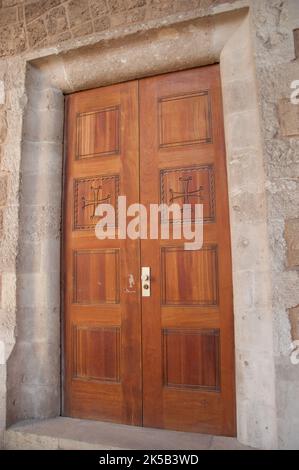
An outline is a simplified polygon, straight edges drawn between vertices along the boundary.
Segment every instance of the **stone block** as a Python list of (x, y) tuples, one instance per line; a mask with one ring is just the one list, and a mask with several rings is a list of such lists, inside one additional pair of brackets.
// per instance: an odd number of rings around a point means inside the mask
[(6, 204), (7, 198), (7, 188), (8, 190), (7, 181), (7, 176), (0, 176), (0, 206), (4, 206)]
[(5, 94), (4, 81), (2, 80), (0, 80), (0, 105), (3, 105), (5, 102)]
[(24, 4), (24, 0), (2, 0), (2, 6), (5, 7), (9, 7), (22, 4), (23, 2)]
[(252, 148), (241, 149), (231, 153), (229, 162), (228, 163), (228, 180), (229, 192), (232, 194), (242, 191), (251, 193), (255, 193), (259, 191), (263, 188), (265, 183), (263, 166), (257, 160), (258, 149)]
[(258, 117), (257, 113), (252, 110), (247, 111), (235, 113), (226, 115), (226, 144), (228, 152), (228, 157), (231, 158), (231, 155), (242, 149), (242, 150), (249, 147), (256, 147), (260, 130), (259, 126)]
[(51, 273), (49, 272), (55, 273), (59, 278), (60, 274), (60, 239), (56, 238), (47, 238), (41, 241), (41, 271), (45, 273)]
[(10, 379), (10, 386), (12, 385), (17, 386), (21, 379), (22, 384), (32, 387), (36, 386), (42, 386), (53, 387), (53, 390), (57, 390), (60, 383), (60, 358), (59, 335), (58, 335), (55, 342), (50, 343), (39, 340), (37, 341), (26, 342), (19, 340), (18, 341), (8, 361), (8, 371)]
[(241, 223), (259, 223), (264, 221), (265, 215), (265, 203), (264, 199), (262, 195), (258, 193), (252, 193), (244, 191), (245, 192), (239, 191), (238, 193), (232, 194), (230, 199), (232, 211), (231, 212), (231, 216), (235, 222)]
[(279, 443), (279, 448), (282, 449), (295, 450), (299, 449), (299, 443), (297, 430), (299, 427), (299, 402), (298, 398), (299, 394), (299, 382), (298, 365), (291, 364), (290, 355), (277, 357), (276, 362), (276, 375), (279, 379), (277, 382), (277, 388), (276, 392), (277, 396), (277, 407)]
[(66, 16), (66, 12), (65, 7), (61, 6), (50, 10), (50, 11), (46, 16), (45, 20), (46, 26), (49, 36), (54, 36), (68, 30), (68, 25)]
[(109, 7), (112, 14), (116, 13), (123, 12), (126, 10), (126, 1), (124, 0), (109, 0)]
[(294, 42), (295, 56), (298, 60), (299, 58), (299, 28), (293, 31), (294, 38)]
[(7, 8), (3, 8), (1, 9), (0, 20), (0, 26), (12, 24), (10, 23), (16, 23), (18, 18), (17, 13), (17, 8), (15, 7), (9, 7)]
[(35, 418), (41, 419), (60, 415), (60, 394), (59, 387), (55, 386), (33, 385), (27, 385), (19, 382), (15, 387), (9, 387), (8, 393), (7, 412), (7, 423), (10, 424), (23, 420)]
[(126, 19), (128, 24), (140, 22), (144, 20), (145, 18), (146, 12), (144, 8), (138, 8), (130, 10), (127, 12)]
[(61, 43), (65, 41), (70, 40), (72, 37), (72, 35), (70, 31), (68, 30), (57, 35), (51, 36), (49, 36), (47, 40), (47, 44), (48, 46), (53, 45), (60, 46)]
[(85, 22), (90, 21), (91, 19), (88, 2), (80, 0), (71, 0), (68, 4), (68, 16), (71, 29), (72, 28), (80, 25)]
[(4, 143), (5, 140), (7, 135), (7, 122), (6, 115), (4, 112), (0, 112), (0, 144)]
[[(239, 311), (244, 311), (244, 309), (251, 309), (253, 306), (254, 297), (253, 284), (253, 273), (250, 271), (244, 271), (240, 272), (233, 272), (233, 283), (238, 286), (234, 293), (234, 310), (238, 312)], [(234, 253), (233, 255), (233, 262), (234, 260)]]
[(32, 273), (40, 271), (41, 261), (41, 247), (40, 243), (32, 243), (23, 241), (20, 245), (18, 253), (18, 258), (17, 262), (18, 272), (21, 273)]
[(3, 228), (4, 230), (3, 221), (3, 209), (0, 209), (0, 239), (2, 238), (3, 234)]
[(149, 18), (158, 18), (165, 15), (170, 14), (174, 12), (173, 7), (174, 7), (173, 2), (172, 0), (150, 0), (148, 6), (148, 12)]
[[(93, 30), (93, 26), (91, 21), (88, 21), (88, 22), (78, 26), (72, 29), (72, 33), (75, 38), (84, 36), (90, 34), (92, 34)], [(109, 27), (109, 22), (108, 20), (108, 26), (106, 27)], [(95, 20), (97, 21), (101, 21), (101, 19), (99, 20)]]
[(39, 45), (44, 41), (47, 36), (47, 33), (45, 25), (44, 20), (40, 18), (30, 23), (27, 27), (27, 33), (30, 47), (34, 48), (35, 47)]
[(254, 98), (256, 95), (256, 91), (254, 82), (248, 78), (241, 80), (234, 80), (223, 85), (223, 94), (225, 102), (225, 112), (228, 114), (238, 112), (246, 111), (255, 108), (256, 104), (256, 100)]
[(40, 436), (33, 434), (28, 433), (16, 432), (13, 430), (9, 430), (5, 432), (4, 441), (4, 448), (8, 450), (59, 450), (58, 439), (54, 437)]
[(278, 104), (278, 110), (280, 126), (280, 132), (283, 137), (290, 137), (299, 136), (299, 104), (295, 104), (291, 103), (290, 99), (281, 99)]
[[(249, 445), (258, 449), (269, 449), (277, 450), (276, 429), (276, 418), (277, 420), (275, 405), (273, 404), (268, 405), (264, 400), (247, 400), (240, 397), (238, 400), (237, 417), (238, 439), (242, 444)], [(259, 390), (259, 383), (255, 383), (255, 388)], [(264, 373), (259, 370), (259, 377)]]
[(105, 0), (90, 0), (90, 6), (91, 14), (93, 18), (105, 15), (108, 13), (108, 5), (107, 7), (108, 2)]
[(61, 207), (61, 179), (60, 174), (57, 173), (57, 177), (50, 177), (46, 174), (32, 173), (27, 173), (22, 175), (21, 184), (21, 202), (27, 205), (50, 205), (54, 207)]
[(107, 16), (103, 16), (105, 17), (95, 19), (94, 24), (94, 28), (96, 32), (100, 32), (109, 29), (110, 25), (110, 18)]
[(64, 105), (64, 97), (62, 93), (54, 88), (39, 89), (31, 89), (28, 98), (28, 107), (41, 110), (61, 110)]
[(46, 207), (42, 206), (29, 206), (25, 205), (20, 212), (20, 236), (23, 241), (39, 241), (43, 238), (59, 238), (60, 234), (60, 218), (61, 212), (60, 207), (54, 207), (50, 206)]
[[(146, 0), (126, 0), (126, 5), (128, 10), (145, 6), (146, 4)], [(190, 2), (190, 0), (184, 0), (187, 1), (189, 4)], [(181, 1), (183, 0), (179, 0)]]
[(235, 317), (234, 328), (236, 341), (235, 342), (237, 348), (253, 350), (253, 346), (256, 352), (262, 354), (266, 351), (271, 351), (273, 344), (273, 340), (272, 335), (269, 330), (269, 311), (265, 308), (251, 308), (243, 311), (240, 309)]
[(263, 222), (254, 224), (249, 222), (247, 223), (242, 223), (238, 224), (232, 235), (234, 255), (238, 260), (238, 269), (243, 270), (250, 269), (255, 271), (263, 269), (267, 263), (268, 259), (268, 246), (266, 236), (266, 227)]
[(18, 305), (21, 307), (56, 308), (60, 306), (60, 279), (57, 273), (42, 274), (36, 273), (29, 274), (20, 274), (18, 278), (19, 279), (18, 292)]
[(29, 343), (38, 338), (39, 341), (54, 343), (58, 346), (60, 341), (60, 308), (58, 307), (49, 308), (45, 307), (40, 308), (28, 307), (19, 307), (17, 313), (17, 318), (18, 318), (16, 331), (16, 335), (18, 339)]
[(17, 23), (10, 25), (5, 25), (0, 28), (0, 56), (11, 55), (16, 54), (22, 52), (26, 49), (26, 38), (25, 31), (23, 23)]
[(23, 22), (25, 21), (24, 4), (23, 6), (22, 4), (17, 7), (18, 15), (18, 21)]
[(54, 7), (59, 5), (61, 2), (61, 0), (41, 0), (35, 1), (37, 0), (30, 1), (30, 0), (26, 2), (25, 9), (25, 18), (27, 23), (28, 23), (42, 15), (47, 11)]
[(22, 175), (28, 173), (32, 174), (33, 171), (40, 174), (45, 173), (50, 179), (52, 175), (57, 175), (58, 180), (61, 176), (62, 166), (62, 143), (34, 142), (28, 142), (24, 141), (22, 147), (22, 156), (21, 167)]
[(299, 267), (299, 218), (295, 219), (290, 219), (286, 220), (285, 225), (285, 238), (287, 246), (287, 268), (295, 268)]
[(26, 117), (23, 130), (23, 138), (26, 140), (38, 142), (54, 142), (61, 143), (63, 136), (63, 127), (64, 111), (63, 109), (57, 110), (44, 110), (39, 112), (37, 117), (36, 110), (31, 108), (27, 110)]
[(297, 306), (290, 309), (289, 310), (289, 318), (291, 326), (291, 336), (293, 341), (295, 340), (299, 340), (299, 305), (297, 305)]

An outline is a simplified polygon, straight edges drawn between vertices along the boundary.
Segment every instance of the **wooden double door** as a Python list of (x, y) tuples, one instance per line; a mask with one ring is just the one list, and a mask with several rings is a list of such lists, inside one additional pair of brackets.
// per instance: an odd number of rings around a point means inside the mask
[[(69, 95), (66, 99), (66, 152), (64, 206), (63, 292), (64, 296), (64, 414), (68, 416), (104, 420), (135, 425), (228, 435), (234, 435), (236, 430), (235, 417), (234, 355), (230, 237), (224, 138), (219, 65), (213, 65), (119, 84)], [(99, 203), (110, 203), (121, 218), (125, 214), (118, 196), (127, 196), (126, 204), (142, 203), (148, 210), (151, 204), (203, 204), (204, 245), (200, 250), (185, 250), (183, 239), (134, 239), (123, 236), (99, 240), (94, 233), (99, 218), (95, 210)], [(150, 295), (142, 297), (141, 267), (150, 267)]]

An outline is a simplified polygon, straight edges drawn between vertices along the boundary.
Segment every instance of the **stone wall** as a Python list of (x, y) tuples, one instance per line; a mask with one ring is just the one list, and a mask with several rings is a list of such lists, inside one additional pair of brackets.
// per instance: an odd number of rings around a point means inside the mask
[(0, 11), (0, 56), (10, 55), (51, 45), (57, 46), (64, 41), (82, 37), (97, 32), (106, 31), (113, 28), (164, 17), (170, 14), (185, 12), (197, 9), (203, 13), (214, 5), (226, 3), (222, 0), (67, 0), (2, 0), (2, 7)]
[[(266, 192), (265, 214), (271, 267), (271, 276), (263, 272), (258, 278), (251, 272), (244, 272), (244, 300), (248, 299), (249, 307), (243, 316), (259, 319), (270, 316), (274, 323), (273, 333), (276, 381), (274, 412), (278, 423), (278, 447), (283, 448), (299, 448), (299, 366), (290, 362), (291, 343), (298, 338), (299, 272), (298, 247), (299, 201), (299, 105), (290, 104), (291, 82), (299, 79), (299, 4), (297, 0), (241, 0), (237, 1), (189, 0), (68, 0), (40, 0), (34, 1), (0, 0), (0, 259), (0, 395), (0, 426), (4, 429), (6, 420), (6, 360), (19, 352), (14, 347), (22, 322), (16, 322), (18, 293), (34, 280), (34, 274), (22, 287), (22, 278), (16, 276), (17, 262), (35, 265), (30, 253), (39, 251), (38, 240), (28, 240), (29, 245), (26, 254), (18, 251), (18, 241), (23, 235), (18, 226), (25, 212), (19, 197), (21, 178), (26, 178), (21, 162), (21, 147), (24, 110), (28, 108), (25, 86), (26, 63), (33, 58), (57, 53), (64, 48), (71, 49), (101, 40), (105, 42), (111, 36), (122, 38), (133, 30), (144, 31), (185, 21), (189, 18), (203, 17), (210, 24), (209, 14), (250, 6), (251, 29), (254, 51), (260, 116), (259, 131), (263, 145), (263, 163), (266, 180), (261, 182)], [(239, 256), (248, 257), (253, 256), (260, 240), (254, 239), (255, 213), (259, 214), (259, 201), (249, 188), (245, 190), (235, 187), (235, 217), (240, 216), (251, 206), (253, 217), (249, 222), (251, 232), (239, 238)], [(256, 371), (259, 356), (264, 351), (254, 352), (249, 350), (236, 359), (244, 364), (244, 375), (241, 379), (247, 388)], [(254, 157), (255, 150), (249, 147), (247, 153), (233, 162), (235, 173), (245, 166), (252, 171), (246, 160)], [(255, 301), (259, 290), (267, 289), (270, 281), (272, 305), (260, 305)], [(244, 83), (235, 98), (238, 105), (252, 92)], [(10, 386), (17, 388), (31, 379), (24, 373), (23, 377), (16, 377), (16, 383)], [(45, 101), (45, 108), (54, 104), (51, 100)], [(17, 314), (26, 315), (26, 307)], [(261, 408), (257, 419), (263, 419)], [(234, 132), (238, 132), (237, 123)], [(252, 409), (252, 421), (255, 413)]]

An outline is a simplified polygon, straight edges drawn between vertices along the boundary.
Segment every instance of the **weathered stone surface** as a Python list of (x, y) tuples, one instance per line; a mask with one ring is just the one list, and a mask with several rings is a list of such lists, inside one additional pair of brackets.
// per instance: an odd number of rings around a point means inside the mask
[(173, 1), (169, 0), (150, 0), (149, 2), (148, 11), (148, 15), (150, 18), (154, 18), (167, 14), (173, 13)]
[(11, 24), (16, 22), (18, 17), (17, 16), (17, 8), (15, 7), (10, 7), (8, 8), (2, 8), (0, 14), (0, 26), (7, 25)]
[(6, 202), (7, 198), (7, 176), (0, 176), (0, 206), (4, 206)]
[(295, 54), (296, 58), (299, 58), (299, 28), (293, 31), (294, 37), (294, 42)]
[(279, 118), (282, 136), (287, 137), (295, 136), (299, 136), (299, 105), (291, 103), (290, 99), (281, 99), (278, 105)]
[(0, 56), (9, 55), (19, 53), (25, 50), (26, 46), (26, 42), (24, 25), (21, 23), (10, 25), (5, 25), (0, 28)]
[(299, 267), (299, 218), (295, 219), (290, 219), (286, 220), (285, 227), (285, 236), (287, 247), (287, 268), (294, 268)]
[(59, 34), (67, 30), (69, 28), (68, 27), (65, 8), (63, 6), (52, 9), (48, 14), (47, 14), (45, 22), (46, 22), (46, 27), (49, 35), (52, 36)]
[(80, 37), (91, 34), (93, 31), (93, 25), (91, 21), (88, 21), (88, 22), (78, 26), (72, 29), (72, 33), (74, 38)]
[(49, 37), (45, 42), (46, 45), (55, 45), (55, 44), (60, 46), (63, 42), (68, 40), (72, 38), (72, 33), (68, 30), (58, 35), (57, 35)]
[(293, 341), (295, 340), (299, 340), (299, 305), (296, 306), (296, 307), (289, 309), (289, 316), (291, 327), (291, 336)]
[(137, 7), (141, 7), (146, 5), (146, 0), (126, 0), (126, 3), (127, 7), (129, 10)]
[(0, 238), (2, 238), (3, 232), (3, 209), (0, 209)]
[(106, 0), (90, 0), (90, 4), (91, 14), (93, 18), (99, 16), (106, 15), (108, 12), (108, 4)]
[(116, 13), (127, 10), (126, 9), (126, 4), (125, 0), (109, 0), (109, 7), (111, 12), (114, 13)]
[(40, 270), (41, 258), (40, 260), (41, 254), (41, 250), (40, 243), (36, 243), (24, 242), (20, 248), (18, 253), (17, 266), (19, 273), (30, 273), (39, 272)]
[(18, 21), (23, 22), (25, 19), (25, 10), (24, 5), (21, 5), (17, 7), (18, 17)]
[(2, 0), (2, 6), (4, 7), (8, 7), (21, 4), (25, 1), (23, 0)]
[(5, 113), (1, 112), (0, 113), (0, 144), (4, 143), (5, 140), (7, 135), (7, 122)]
[(40, 0), (36, 1), (26, 2), (25, 7), (25, 17), (27, 22), (32, 21), (32, 20), (37, 18), (42, 15), (47, 11), (61, 3), (61, 0)]
[(4, 81), (2, 80), (0, 80), (0, 105), (3, 105), (5, 102), (5, 94)]
[(47, 37), (47, 33), (44, 21), (40, 18), (30, 23), (27, 27), (27, 32), (29, 41), (29, 45), (32, 47), (36, 47), (37, 46)]
[(89, 8), (89, 5), (87, 1), (77, 0), (71, 0), (68, 4), (68, 14), (70, 25), (71, 28), (75, 27), (81, 24), (90, 20), (91, 20)]
[(146, 14), (146, 10), (143, 8), (138, 8), (127, 11), (126, 20), (127, 24), (139, 23), (140, 22), (144, 21)]
[(94, 28), (96, 32), (100, 32), (106, 30), (110, 27), (110, 19), (108, 16), (104, 16), (104, 17), (96, 19), (94, 22)]
[(196, 8), (200, 6), (203, 8), (211, 5), (203, 5), (200, 0), (179, 0), (176, 4), (174, 10), (177, 12), (190, 10)]
[(239, 443), (236, 438), (222, 437), (213, 437), (207, 434), (199, 434), (147, 428), (143, 428), (112, 423), (62, 417), (58, 417), (53, 419), (32, 421), (28, 423), (19, 423), (8, 429), (5, 435), (5, 449), (40, 449), (44, 448), (73, 449), (91, 449), (95, 450), (106, 449), (160, 449), (179, 450), (188, 448), (192, 450), (217, 449), (249, 449)]

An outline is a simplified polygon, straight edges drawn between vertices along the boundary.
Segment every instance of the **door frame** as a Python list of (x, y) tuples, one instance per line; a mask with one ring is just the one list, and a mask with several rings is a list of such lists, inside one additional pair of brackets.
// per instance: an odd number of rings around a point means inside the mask
[[(264, 177), (262, 144), (259, 131), (259, 111), (255, 77), (254, 53), (251, 42), (250, 20), (247, 8), (204, 18), (193, 18), (155, 25), (162, 33), (157, 35), (157, 29), (133, 36), (134, 30), (130, 29), (128, 40), (122, 38), (125, 47), (120, 49), (114, 40), (106, 49), (101, 49), (101, 38), (97, 37), (90, 46), (73, 48), (67, 44), (59, 54), (50, 49), (43, 51), (39, 57), (28, 55), (25, 59), (27, 71), (24, 77), (24, 86), (31, 105), (23, 115), (23, 126), (25, 130), (25, 141), (47, 142), (47, 132), (55, 134), (57, 146), (54, 152), (54, 171), (49, 172), (47, 182), (49, 194), (61, 175), (61, 148), (63, 129), (63, 94), (143, 77), (220, 62), (224, 112), (232, 250), (236, 360), (236, 379), (238, 430), (238, 439), (245, 444), (269, 448), (275, 447), (277, 439), (275, 395), (275, 379), (272, 328), (273, 319), (270, 304), (270, 266), (267, 254), (268, 245), (265, 200)], [(57, 315), (52, 319), (56, 326), (49, 331), (47, 323), (42, 327), (48, 344), (54, 345), (52, 358), (45, 359), (44, 368), (56, 376), (56, 380), (45, 387), (45, 395), (54, 396), (50, 404), (36, 394), (39, 406), (29, 405), (29, 413), (32, 417), (60, 415), (59, 370), (60, 344), (57, 335), (61, 318)], [(57, 282), (59, 275), (59, 249), (57, 245), (45, 249), (42, 257), (51, 257), (51, 270), (38, 277), (32, 277), (31, 295), (51, 293), (53, 306), (59, 310), (60, 300), (60, 287)], [(260, 210), (258, 223), (249, 234), (247, 221), (251, 222), (253, 205), (244, 205), (236, 192), (240, 187), (249, 193), (257, 194)], [(40, 154), (38, 147), (30, 152), (23, 144), (21, 171), (35, 171), (30, 183), (38, 182), (39, 176), (35, 163)], [(37, 88), (43, 93), (50, 89), (57, 98), (56, 107), (44, 117), (37, 98)], [(243, 157), (246, 148), (250, 156), (254, 155), (254, 174), (241, 165), (237, 173), (232, 163)], [(55, 237), (60, 234), (61, 198), (47, 217), (48, 224), (54, 221), (58, 226)], [(8, 370), (8, 383), (24, 372), (13, 357)], [(250, 99), (238, 104), (235, 99), (236, 93), (244, 91), (244, 78), (251, 87)], [(23, 185), (20, 206), (34, 204), (30, 190)], [(24, 386), (19, 388), (19, 419), (28, 412), (21, 407), (27, 392)], [(262, 387), (256, 386), (262, 373), (267, 383), (267, 394)], [(259, 305), (263, 306), (263, 319), (258, 318), (257, 312)], [(259, 236), (259, 244), (254, 251), (248, 250), (256, 240)], [(21, 304), (27, 293), (21, 291), (18, 300)], [(25, 242), (20, 235), (18, 243), (19, 251)], [(28, 352), (26, 359), (31, 365), (33, 360)], [(40, 333), (34, 330), (31, 334), (37, 339)], [(79, 73), (83, 66), (90, 74)], [(21, 335), (17, 337), (16, 346), (23, 340)], [(30, 315), (35, 316), (37, 308), (33, 307)], [(46, 130), (39, 125), (43, 117)], [(22, 273), (22, 266), (18, 265), (18, 275)], [(116, 30), (111, 36), (115, 38), (119, 34)], [(261, 335), (254, 334), (258, 327)], [(149, 65), (148, 56), (153, 59)], [(178, 57), (177, 50), (183, 51)], [(252, 315), (247, 314), (250, 307)], [(161, 54), (154, 54), (159, 49)], [(237, 126), (243, 130), (239, 133)], [(169, 54), (164, 53), (166, 47)], [(252, 299), (252, 289), (255, 295)]]

